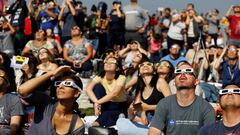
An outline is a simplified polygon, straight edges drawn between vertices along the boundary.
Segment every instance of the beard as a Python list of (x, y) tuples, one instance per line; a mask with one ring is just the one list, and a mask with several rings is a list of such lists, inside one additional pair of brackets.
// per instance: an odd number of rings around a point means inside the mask
[(176, 86), (177, 90), (181, 91), (182, 90), (190, 90), (195, 89), (195, 86)]

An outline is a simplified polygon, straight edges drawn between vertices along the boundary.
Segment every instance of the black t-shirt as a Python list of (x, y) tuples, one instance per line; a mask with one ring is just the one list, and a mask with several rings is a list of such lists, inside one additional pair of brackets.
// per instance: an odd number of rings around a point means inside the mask
[(111, 21), (109, 23), (109, 32), (123, 32), (125, 29), (125, 19), (124, 18), (120, 18), (116, 15), (111, 12), (110, 15), (110, 19)]
[(226, 127), (223, 123), (223, 121), (218, 121), (209, 125), (207, 125), (203, 127), (199, 130), (198, 135), (239, 135), (240, 133), (240, 122), (236, 125), (232, 127)]

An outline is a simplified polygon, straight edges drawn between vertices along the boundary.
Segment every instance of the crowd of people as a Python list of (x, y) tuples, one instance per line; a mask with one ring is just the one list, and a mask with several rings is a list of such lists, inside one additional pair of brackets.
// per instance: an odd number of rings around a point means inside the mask
[[(129, 5), (122, 5), (121, 0), (114, 0), (111, 6), (102, 1), (91, 7), (85, 7), (79, 0), (63, 0), (61, 4), (53, 0), (32, 0), (28, 2), (24, 0), (16, 0), (0, 14), (0, 135), (46, 135), (51, 134), (56, 135), (60, 134), (81, 135), (86, 134), (85, 129), (91, 134), (93, 129), (99, 135), (101, 130), (121, 135), (158, 135), (162, 134), (171, 135), (220, 135), (227, 134), (236, 135), (240, 134), (240, 28), (240, 5), (231, 5), (223, 18), (219, 16), (220, 10), (214, 9), (205, 13), (197, 13), (194, 3), (187, 3), (183, 10), (177, 10), (170, 7), (159, 8), (156, 13), (150, 15), (148, 11), (140, 6), (137, 0), (129, 0)], [(97, 118), (90, 123), (85, 121), (84, 116), (80, 111), (77, 100), (84, 91), (93, 104), (93, 111)], [(85, 87), (82, 83), (82, 78), (91, 80)], [(87, 8), (91, 8), (91, 13), (87, 12)], [(110, 128), (114, 127), (117, 131)], [(110, 7), (110, 13), (107, 12)]]

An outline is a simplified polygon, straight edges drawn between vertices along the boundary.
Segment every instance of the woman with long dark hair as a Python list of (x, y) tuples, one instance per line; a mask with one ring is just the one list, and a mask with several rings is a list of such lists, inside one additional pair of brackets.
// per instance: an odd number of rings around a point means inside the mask
[(130, 119), (124, 119), (120, 118), (117, 123), (118, 133), (121, 134), (135, 134), (138, 129), (140, 130), (137, 133), (143, 134), (147, 134), (147, 130), (148, 126), (147, 126), (151, 120), (152, 116), (154, 115), (154, 111), (156, 108), (158, 102), (165, 97), (171, 95), (171, 93), (170, 88), (166, 86), (162, 86), (161, 81), (162, 78), (159, 79), (157, 74), (155, 74), (154, 65), (154, 64), (148, 61), (146, 61), (139, 65), (139, 75), (136, 88), (136, 95), (135, 99), (128, 109), (128, 118)]
[[(69, 66), (62, 66), (53, 71), (50, 71), (38, 77), (32, 78), (34, 79), (29, 80), (20, 86), (18, 91), (21, 96), (29, 103), (35, 106), (34, 118), (29, 129), (29, 134), (40, 135), (47, 135), (51, 134), (55, 135), (59, 134), (84, 135), (84, 124), (79, 115), (78, 110), (78, 106), (76, 102), (77, 99), (80, 95), (82, 91), (82, 83), (79, 77), (75, 75)], [(51, 78), (55, 78), (58, 77), (55, 82), (55, 86), (57, 87), (56, 92), (57, 101), (53, 101), (45, 92), (37, 91), (37, 88), (44, 84)]]
[(86, 89), (87, 94), (90, 98), (94, 104), (94, 108), (95, 114), (99, 116), (98, 117), (91, 125), (95, 126), (107, 127), (115, 125), (117, 120), (120, 113), (125, 113), (126, 115), (126, 106), (127, 96), (125, 92), (124, 88), (126, 77), (123, 75), (121, 63), (114, 57), (107, 57), (104, 59), (104, 63), (103, 68), (104, 68), (103, 72), (96, 76), (89, 84)]

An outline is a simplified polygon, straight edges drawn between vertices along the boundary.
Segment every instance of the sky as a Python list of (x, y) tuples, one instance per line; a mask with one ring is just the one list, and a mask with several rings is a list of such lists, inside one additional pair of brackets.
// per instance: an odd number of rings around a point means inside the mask
[[(191, 2), (195, 4), (196, 9), (198, 13), (207, 12), (215, 8), (219, 9), (220, 13), (221, 16), (225, 14), (230, 5), (240, 5), (240, 0), (138, 0), (138, 4), (142, 7), (148, 10), (150, 14), (155, 13), (158, 7), (168, 7), (178, 9), (180, 10), (185, 8), (186, 4)], [(97, 5), (99, 3), (97, 2), (103, 1), (107, 3), (108, 5), (108, 9), (110, 9), (113, 0), (81, 0), (83, 3), (83, 5), (90, 9), (93, 4)], [(130, 3), (129, 1), (131, 0), (121, 0), (123, 6), (128, 4)], [(61, 0), (54, 0), (61, 3), (63, 1)], [(9, 0), (10, 4), (12, 0)], [(29, 1), (31, 0), (26, 0)]]
[[(179, 10), (184, 9), (187, 3), (194, 3), (194, 4), (196, 8), (197, 12), (201, 13), (202, 12), (207, 12), (215, 8), (219, 9), (221, 15), (225, 15), (226, 12), (230, 5), (240, 5), (240, 0), (138, 0), (138, 4), (142, 7), (148, 10), (151, 14), (156, 12), (157, 8), (160, 7), (167, 7), (179, 9)], [(83, 4), (84, 5), (88, 7), (90, 9), (92, 4), (96, 4), (96, 6), (99, 1), (104, 1), (109, 5), (108, 9), (112, 7), (110, 6), (113, 0), (82, 0)], [(121, 0), (123, 6), (130, 3), (130, 0)], [(58, 0), (60, 1), (62, 0)]]

